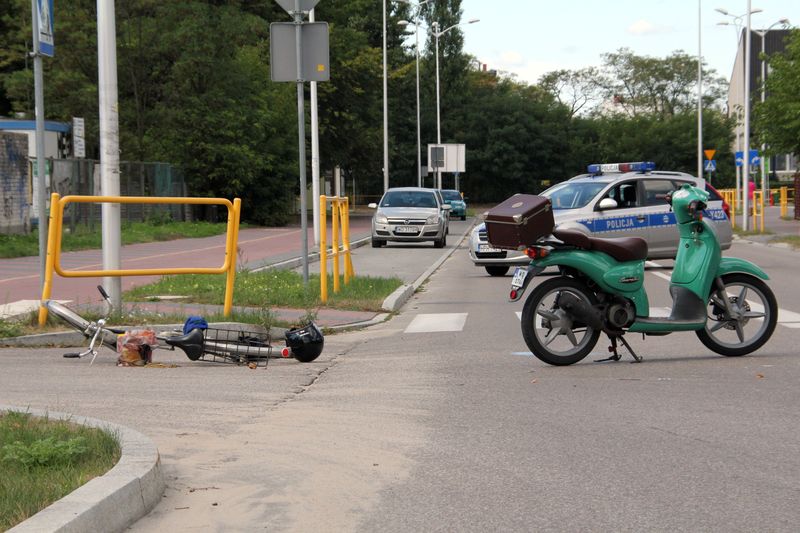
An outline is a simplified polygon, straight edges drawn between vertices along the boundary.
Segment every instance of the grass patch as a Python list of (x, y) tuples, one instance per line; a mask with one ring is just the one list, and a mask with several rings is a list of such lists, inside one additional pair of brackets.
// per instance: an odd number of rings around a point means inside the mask
[[(165, 241), (183, 238), (198, 238), (224, 234), (227, 229), (227, 223), (193, 222), (154, 221), (150, 222), (126, 222), (122, 224), (121, 232), (122, 245), (159, 241)], [(38, 228), (26, 235), (0, 235), (0, 258), (9, 258), (39, 255)], [(94, 230), (86, 226), (78, 226), (74, 232), (70, 232), (65, 228), (61, 247), (61, 251), (73, 251), (89, 249), (99, 249), (102, 245), (102, 238), (99, 223)]]
[(762, 232), (758, 230), (753, 230), (753, 229), (745, 231), (738, 227), (733, 229), (733, 233), (741, 237), (748, 236), (773, 235), (773, 231), (767, 230)]
[[(328, 301), (325, 305), (319, 300), (320, 278), (318, 274), (309, 274), (309, 283), (304, 287), (301, 274), (288, 270), (270, 269), (254, 273), (246, 271), (236, 274), (234, 293), (234, 300), (236, 306), (271, 307), (285, 307), (301, 309), (313, 309), (323, 307), (363, 311), (380, 311), (384, 299), (403, 283), (399, 278), (358, 277), (351, 279), (349, 284), (340, 283), (340, 292), (334, 294), (332, 276), (328, 276)], [(158, 282), (138, 287), (124, 293), (127, 301), (143, 301), (155, 295), (172, 295), (187, 296), (186, 302), (223, 305), (224, 300), (225, 276), (182, 275), (162, 277)]]
[(32, 416), (28, 413), (8, 412), (0, 415), (0, 519), (0, 530), (5, 531), (73, 491), (93, 478), (104, 474), (116, 464), (120, 456), (120, 446), (117, 437), (98, 429)]
[(4, 319), (0, 319), (0, 338), (14, 337), (19, 336), (24, 334), (25, 328), (23, 323), (19, 321), (13, 320)]
[(781, 237), (776, 237), (770, 240), (771, 243), (786, 243), (792, 246), (793, 249), (800, 248), (800, 236), (779, 236)]

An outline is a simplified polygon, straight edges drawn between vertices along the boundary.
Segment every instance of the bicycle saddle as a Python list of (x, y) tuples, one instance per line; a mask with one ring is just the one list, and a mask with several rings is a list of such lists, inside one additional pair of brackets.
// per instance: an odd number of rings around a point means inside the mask
[(168, 337), (162, 338), (166, 343), (174, 347), (177, 347), (184, 351), (190, 360), (195, 361), (199, 359), (203, 355), (204, 343), (204, 335), (202, 329), (194, 329), (183, 336)]

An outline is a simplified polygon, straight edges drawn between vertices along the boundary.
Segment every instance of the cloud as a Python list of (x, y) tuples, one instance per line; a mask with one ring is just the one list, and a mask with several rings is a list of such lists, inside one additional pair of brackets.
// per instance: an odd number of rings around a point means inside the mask
[(543, 61), (527, 59), (521, 53), (511, 50), (507, 50), (493, 54), (490, 58), (478, 58), (482, 63), (486, 63), (488, 69), (510, 74), (515, 74), (520, 81), (524, 81), (532, 84), (536, 83), (541, 76), (548, 72), (564, 68), (575, 68), (574, 66), (561, 64), (554, 62)]
[(506, 51), (501, 53), (499, 58), (502, 63), (507, 66), (522, 66), (525, 62), (522, 55), (518, 52), (514, 51)]
[(635, 35), (650, 35), (668, 33), (673, 31), (671, 27), (654, 24), (649, 21), (641, 19), (631, 24), (627, 29), (627, 33)]

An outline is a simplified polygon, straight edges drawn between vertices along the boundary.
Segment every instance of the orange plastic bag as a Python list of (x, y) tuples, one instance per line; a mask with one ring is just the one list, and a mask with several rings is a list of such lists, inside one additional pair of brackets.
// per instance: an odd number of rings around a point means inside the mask
[(144, 366), (152, 361), (152, 351), (158, 344), (154, 331), (147, 329), (140, 329), (136, 330), (131, 330), (118, 336), (117, 341), (117, 350), (119, 354), (117, 366)]

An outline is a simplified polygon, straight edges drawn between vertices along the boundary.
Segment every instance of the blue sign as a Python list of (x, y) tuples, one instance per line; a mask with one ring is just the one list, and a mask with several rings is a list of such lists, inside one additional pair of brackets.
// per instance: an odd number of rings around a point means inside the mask
[(53, 57), (54, 53), (54, 41), (53, 0), (36, 0), (38, 20), (38, 32), (39, 52), (43, 55)]
[(704, 163), (704, 171), (707, 172), (715, 172), (716, 170), (716, 161), (714, 160), (706, 160)]
[[(750, 150), (750, 166), (760, 166), (760, 158), (758, 154), (758, 150)], [(743, 151), (735, 151), (735, 161), (737, 167), (741, 167), (744, 165), (743, 156)]]

